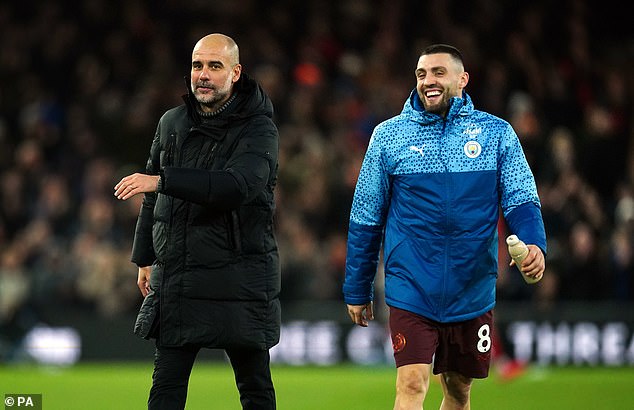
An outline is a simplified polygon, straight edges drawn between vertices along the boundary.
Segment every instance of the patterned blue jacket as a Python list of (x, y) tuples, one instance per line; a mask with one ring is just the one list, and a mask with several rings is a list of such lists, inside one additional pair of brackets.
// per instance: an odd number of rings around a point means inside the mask
[(453, 98), (446, 119), (424, 110), (415, 89), (399, 115), (385, 121), (375, 128), (362, 165), (354, 196), (349, 225), (345, 282), (342, 288), (346, 304), (362, 305), (373, 299), (373, 285), (377, 270), (380, 248), (383, 243), (386, 304), (413, 312), (439, 322), (453, 322), (467, 320), (481, 315), (494, 307), (497, 272), (498, 233), (497, 228), (500, 207), (511, 232), (527, 243), (538, 245), (546, 254), (546, 238), (535, 181), (515, 132), (509, 123), (490, 114), (474, 109), (471, 98), (463, 91), (463, 98)]

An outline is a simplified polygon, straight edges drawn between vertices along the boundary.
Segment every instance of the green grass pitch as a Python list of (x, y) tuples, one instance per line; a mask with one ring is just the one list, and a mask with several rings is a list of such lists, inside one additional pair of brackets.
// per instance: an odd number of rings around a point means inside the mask
[[(488, 379), (475, 381), (472, 390), (472, 409), (558, 409), (634, 409), (634, 368), (533, 368), (519, 378), (505, 382), (493, 375)], [(44, 410), (146, 409), (146, 400), (151, 380), (152, 364), (148, 363), (84, 363), (68, 368), (49, 368), (26, 366), (0, 366), (0, 398), (9, 393), (42, 393)], [(272, 370), (278, 399), (278, 408), (282, 410), (330, 410), (337, 409), (354, 410), (391, 409), (393, 404), (395, 369), (388, 367), (337, 366), (333, 367), (293, 367), (274, 365)], [(195, 365), (190, 382), (187, 410), (205, 409), (240, 410), (231, 370), (228, 364), (200, 361)], [(438, 409), (441, 398), (441, 387), (434, 378), (425, 405), (425, 409)]]

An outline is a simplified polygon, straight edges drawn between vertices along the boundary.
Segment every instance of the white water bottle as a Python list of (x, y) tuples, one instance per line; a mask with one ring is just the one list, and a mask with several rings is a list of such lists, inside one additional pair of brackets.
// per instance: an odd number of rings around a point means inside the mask
[(537, 278), (528, 276), (521, 271), (521, 266), (522, 262), (527, 255), (529, 251), (525, 243), (519, 239), (516, 235), (511, 235), (507, 237), (506, 242), (508, 246), (508, 250), (511, 257), (515, 263), (526, 283), (533, 284), (539, 281), (541, 277)]

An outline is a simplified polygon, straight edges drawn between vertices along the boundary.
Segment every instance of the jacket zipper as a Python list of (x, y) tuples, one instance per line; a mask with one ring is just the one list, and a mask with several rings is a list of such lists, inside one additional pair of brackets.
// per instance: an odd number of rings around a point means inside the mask
[[(446, 305), (447, 281), (449, 258), (449, 248), (450, 240), (446, 234), (444, 244), (445, 248), (443, 266), (443, 284), (442, 289), (443, 289), (441, 301), (439, 305), (439, 310), (437, 313), (441, 320), (444, 320), (446, 311)], [(443, 118), (442, 127), (442, 145), (441, 143), (442, 150), (441, 152), (445, 175), (449, 174), (448, 154), (447, 149), (448, 151), (449, 144), (447, 132), (447, 120)], [(445, 206), (445, 229), (447, 232), (450, 225), (450, 211), (449, 194), (450, 188), (449, 183), (449, 179), (445, 177), (445, 192), (444, 196)]]

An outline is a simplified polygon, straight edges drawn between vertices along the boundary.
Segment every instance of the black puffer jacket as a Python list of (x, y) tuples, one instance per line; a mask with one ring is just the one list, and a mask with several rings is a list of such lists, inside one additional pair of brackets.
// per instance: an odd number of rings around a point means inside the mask
[(147, 165), (147, 174), (162, 174), (162, 187), (159, 193), (146, 194), (137, 223), (131, 260), (140, 266), (152, 266), (149, 293), (142, 304), (135, 327), (135, 333), (145, 338), (160, 337), (161, 345), (174, 346), (192, 343), (214, 348), (241, 347), (267, 349), (278, 343), (280, 326), (280, 270), (277, 246), (273, 230), (274, 196), (278, 163), (278, 131), (272, 119), (273, 109), (271, 102), (257, 83), (244, 73), (234, 87), (236, 97), (222, 112), (210, 118), (202, 118), (197, 112), (191, 91), (184, 97), (186, 104), (167, 111), (159, 121)]

